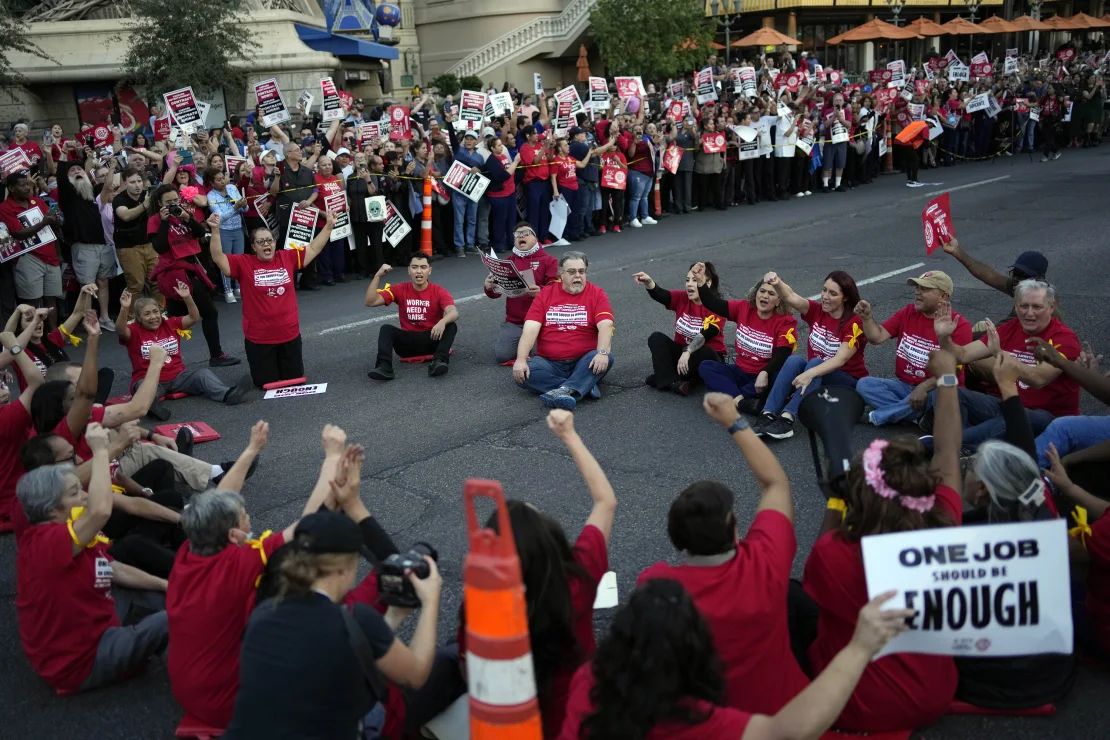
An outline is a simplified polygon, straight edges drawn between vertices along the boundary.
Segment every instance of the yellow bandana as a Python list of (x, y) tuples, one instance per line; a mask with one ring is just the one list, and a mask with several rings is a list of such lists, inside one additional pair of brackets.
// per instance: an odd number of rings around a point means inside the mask
[[(73, 544), (80, 546), (80, 541), (75, 532), (74, 526), (74, 522), (84, 514), (85, 510), (83, 506), (71, 507), (71, 515), (66, 524)], [(84, 546), (89, 549), (95, 548), (98, 544), (110, 545), (112, 541), (99, 531), (92, 540)]]
[(74, 335), (67, 330), (64, 325), (59, 325), (58, 330), (67, 341), (74, 347), (78, 347), (82, 343), (82, 339)]
[(863, 331), (861, 327), (858, 323), (852, 323), (852, 335), (848, 342), (848, 347), (855, 349), (859, 347), (859, 337), (863, 336)]
[(1086, 538), (1090, 537), (1093, 533), (1091, 528), (1088, 523), (1088, 513), (1085, 507), (1080, 506), (1076, 506), (1070, 515), (1077, 525), (1067, 531), (1070, 537), (1078, 539), (1086, 549)]

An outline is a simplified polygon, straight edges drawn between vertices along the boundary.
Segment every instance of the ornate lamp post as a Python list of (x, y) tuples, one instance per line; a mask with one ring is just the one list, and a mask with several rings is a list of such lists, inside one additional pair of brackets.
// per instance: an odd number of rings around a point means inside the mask
[(906, 4), (907, 0), (886, 0), (886, 3), (890, 9), (893, 16), (892, 22), (896, 26), (900, 26), (901, 21), (900, 16), (901, 13)]

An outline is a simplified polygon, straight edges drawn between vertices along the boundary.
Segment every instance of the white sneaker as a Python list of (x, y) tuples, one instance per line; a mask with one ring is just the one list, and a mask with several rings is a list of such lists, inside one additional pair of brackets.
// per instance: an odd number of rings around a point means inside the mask
[(233, 292), (236, 298), (240, 298), (241, 296), (241, 292), (240, 288), (235, 288)]
[(1054, 161), (1059, 159), (1062, 155), (1062, 153), (1058, 151), (1056, 152), (1055, 152), (1052, 158)]
[(233, 304), (237, 302), (235, 295), (232, 291), (229, 290), (225, 292), (225, 302), (228, 304)]
[(549, 246), (556, 247), (566, 247), (571, 245), (571, 242), (570, 242), (564, 238), (561, 238), (553, 243)]
[(641, 228), (642, 226), (642, 222), (638, 219), (634, 219), (630, 221), (629, 225), (634, 228)]
[(1044, 163), (1048, 161), (1050, 161), (1049, 160), (1048, 156), (1042, 156), (1042, 159), (1041, 157), (1040, 162)]
[(656, 225), (658, 222), (654, 219), (650, 217), (646, 217), (642, 220), (642, 224), (647, 225)]
[(804, 196), (810, 196), (813, 194), (811, 190), (806, 190), (804, 194), (806, 195)]
[(117, 328), (115, 324), (111, 319), (107, 318), (101, 318), (99, 321), (99, 325), (102, 330), (110, 332), (116, 332)]
[(797, 192), (795, 196), (797, 198), (801, 198), (806, 196), (805, 192)]

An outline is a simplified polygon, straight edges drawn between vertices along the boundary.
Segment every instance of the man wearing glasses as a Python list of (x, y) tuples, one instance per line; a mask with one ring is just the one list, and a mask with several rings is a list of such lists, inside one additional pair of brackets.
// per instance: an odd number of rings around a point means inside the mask
[[(545, 407), (572, 410), (584, 396), (601, 397), (597, 385), (612, 366), (611, 343), (614, 330), (614, 317), (606, 291), (587, 281), (588, 257), (582, 252), (568, 251), (559, 259), (559, 281), (544, 288), (534, 300), (526, 315), (513, 369), (514, 381), (539, 396)], [(537, 354), (529, 358), (534, 346)]]

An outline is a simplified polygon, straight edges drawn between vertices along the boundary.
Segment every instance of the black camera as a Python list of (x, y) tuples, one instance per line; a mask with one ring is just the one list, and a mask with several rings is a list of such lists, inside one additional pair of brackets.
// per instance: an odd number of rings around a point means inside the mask
[(427, 578), (431, 569), (423, 556), (429, 556), (438, 563), (438, 553), (429, 543), (417, 542), (406, 552), (392, 554), (377, 566), (377, 580), (380, 597), (383, 603), (392, 606), (415, 608), (420, 606), (420, 602), (411, 583), (405, 574), (410, 571), (418, 578)]
[(168, 206), (168, 212), (172, 215), (178, 217), (183, 216), (183, 209), (179, 204), (175, 203)]

